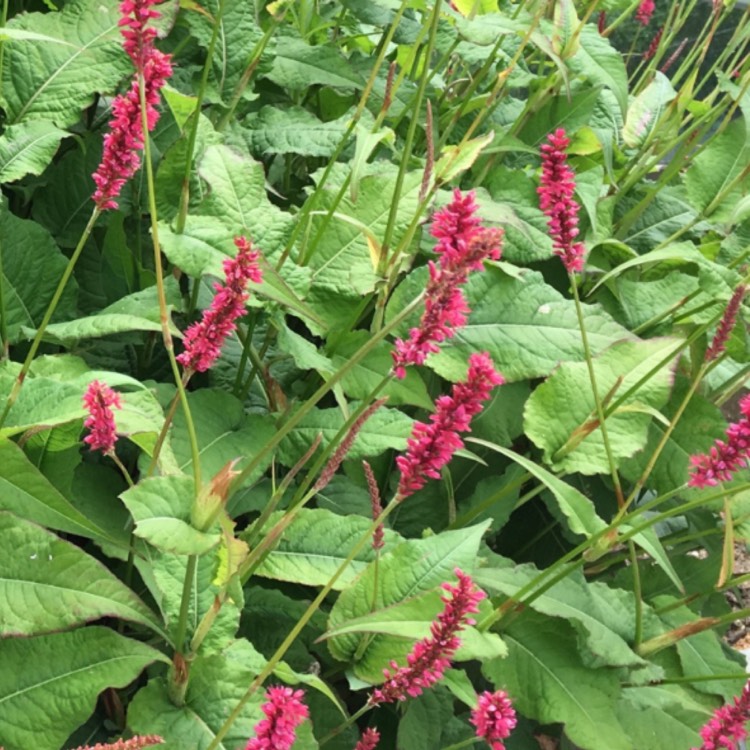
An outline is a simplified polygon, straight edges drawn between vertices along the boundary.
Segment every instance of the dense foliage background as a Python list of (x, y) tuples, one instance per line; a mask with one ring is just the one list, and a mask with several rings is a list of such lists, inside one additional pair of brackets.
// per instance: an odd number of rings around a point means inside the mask
[[(6, 750), (58, 750), (136, 734), (159, 734), (168, 750), (243, 748), (262, 717), (263, 682), (303, 687), (311, 716), (298, 727), (295, 749), (351, 750), (364, 727), (378, 725), (382, 747), (412, 750), (483, 746), (469, 720), (479, 691), (507, 690), (519, 716), (508, 749), (659, 750), (698, 746), (700, 725), (743, 687), (745, 660), (721, 641), (733, 618), (724, 593), (743, 580), (733, 575), (733, 549), (749, 533), (750, 487), (745, 470), (716, 486), (688, 487), (691, 456), (706, 453), (724, 433), (750, 370), (744, 308), (719, 357), (704, 358), (730, 298), (742, 299), (750, 250), (750, 111), (747, 13), (720, 2), (659, 5), (647, 25), (634, 19), (639, 2), (354, 0), (169, 0), (158, 6), (156, 48), (171, 56), (172, 74), (156, 100), (160, 117), (144, 144), (129, 144), (146, 165), (124, 184), (115, 209), (92, 200), (115, 95), (132, 91), (136, 110), (146, 75), (124, 52), (115, 0), (4, 0), (1, 37), (0, 234), (0, 742)], [(429, 220), (457, 188), (474, 191), (484, 227), (504, 230), (502, 257), (471, 274), (465, 288), (469, 321), (401, 381), (391, 371), (394, 340), (419, 324), (434, 246)], [(487, 352), (504, 378), (441, 477), (389, 509), (383, 549), (372, 549), (372, 493), (361, 460), (368, 459), (385, 506), (400, 482), (396, 456), (479, 352)], [(408, 701), (362, 709), (392, 659), (401, 664), (441, 610), (440, 589), (460, 567), (487, 594), (444, 680)], [(261, 284), (251, 284), (247, 310), (209, 370), (185, 373), (176, 363), (184, 333), (209, 308), (240, 235), (260, 251)], [(567, 132), (586, 261), (582, 274), (566, 274), (539, 203), (540, 147), (558, 128)], [(97, 452), (84, 442), (84, 394), (94, 380), (118, 391), (116, 450)], [(319, 474), (356, 424), (332, 477)], [(388, 401), (362, 422), (361, 415), (382, 395)]]

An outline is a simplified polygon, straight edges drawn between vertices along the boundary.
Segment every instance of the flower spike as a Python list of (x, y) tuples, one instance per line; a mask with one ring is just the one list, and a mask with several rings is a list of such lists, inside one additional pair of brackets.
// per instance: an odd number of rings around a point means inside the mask
[(713, 716), (703, 727), (699, 732), (704, 742), (698, 750), (735, 750), (739, 741), (745, 739), (748, 735), (745, 725), (750, 719), (750, 681), (745, 686), (740, 696), (734, 698), (733, 704), (724, 705), (715, 711)]
[(505, 746), (502, 741), (507, 738), (515, 727), (517, 722), (515, 711), (507, 694), (501, 690), (492, 693), (486, 691), (479, 695), (477, 707), (472, 711), (470, 721), (476, 728), (476, 736), (485, 740), (492, 750), (505, 750)]
[(266, 691), (266, 701), (261, 708), (266, 717), (256, 724), (254, 728), (255, 735), (247, 744), (245, 750), (289, 750), (296, 740), (296, 727), (309, 716), (308, 708), (302, 701), (304, 694), (302, 690), (294, 691), (289, 687), (273, 686)]
[(84, 404), (89, 414), (83, 426), (90, 431), (83, 441), (89, 445), (91, 450), (100, 451), (106, 455), (114, 452), (115, 444), (117, 439), (113, 408), (122, 409), (120, 395), (105, 384), (98, 381), (91, 381), (83, 397)]

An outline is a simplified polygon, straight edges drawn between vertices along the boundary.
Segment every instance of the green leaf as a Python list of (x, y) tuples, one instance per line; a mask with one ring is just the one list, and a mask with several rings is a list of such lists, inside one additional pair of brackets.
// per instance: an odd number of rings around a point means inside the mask
[(90, 538), (111, 540), (108, 534), (75, 508), (27, 458), (17, 445), (5, 439), (0, 439), (0, 509), (10, 511), (22, 518), (45, 526), (49, 528)]
[(552, 493), (562, 514), (568, 519), (568, 525), (571, 531), (589, 537), (605, 528), (606, 524), (596, 513), (593, 503), (577, 489), (549, 472), (535, 462), (511, 450), (483, 440), (469, 437), (467, 440), (487, 447), (511, 459), (542, 482)]
[[(351, 587), (342, 592), (331, 611), (328, 628), (335, 629), (343, 623), (367, 615), (374, 608), (379, 610), (420, 596), (455, 578), (454, 570), (457, 566), (466, 571), (472, 569), (482, 536), (489, 525), (489, 520), (483, 524), (456, 531), (449, 531), (421, 540), (408, 540), (381, 558), (377, 567), (372, 563)], [(377, 684), (383, 680), (383, 669), (391, 659), (404, 658), (412, 644), (394, 636), (375, 635), (353, 666), (354, 674), (361, 679)], [(362, 639), (355, 635), (342, 635), (329, 640), (329, 648), (335, 659), (352, 662)]]
[[(584, 363), (564, 363), (541, 385), (532, 393), (525, 407), (525, 430), (530, 439), (544, 451), (544, 459), (555, 471), (578, 472), (587, 475), (599, 473), (608, 474), (610, 469), (596, 417), (594, 400), (587, 368)], [(632, 456), (644, 447), (653, 413), (648, 410), (662, 407), (669, 397), (672, 381), (672, 364), (681, 347), (680, 339), (662, 338), (643, 341), (626, 341), (615, 344), (592, 361), (601, 398), (612, 392), (612, 398), (617, 399), (666, 359), (668, 363), (663, 365), (606, 420), (611, 451), (615, 461)]]
[[(407, 439), (411, 433), (413, 421), (400, 410), (380, 407), (363, 425), (346, 456), (349, 459), (360, 459), (365, 457), (379, 455), (389, 449), (400, 450), (405, 449)], [(278, 449), (278, 459), (287, 466), (293, 466), (305, 453), (318, 435), (322, 435), (322, 446), (326, 447), (334, 437), (345, 421), (340, 409), (336, 408), (321, 409), (313, 408), (281, 442)], [(357, 406), (353, 403), (352, 409)]]
[(563, 723), (566, 735), (584, 750), (632, 750), (633, 746), (616, 717), (615, 707), (620, 691), (618, 678), (612, 670), (586, 668), (577, 654), (575, 633), (565, 622), (524, 614), (523, 618), (504, 632), (504, 637), (509, 649), (509, 658), (496, 660), (484, 665), (483, 672), (496, 686), (506, 689), (513, 698), (515, 706), (523, 715), (545, 724)]
[[(97, 338), (109, 335), (134, 331), (161, 332), (161, 323), (137, 316), (127, 314), (103, 313), (98, 315), (82, 317), (69, 322), (52, 324), (47, 327), (44, 334), (43, 340), (68, 346), (80, 339)], [(33, 339), (37, 330), (24, 327), (23, 331), (28, 339)], [(173, 333), (179, 332), (172, 326)]]
[[(189, 682), (184, 706), (178, 708), (168, 697), (166, 681), (160, 678), (153, 679), (136, 694), (128, 710), (128, 724), (133, 731), (143, 734), (157, 734), (164, 738), (163, 750), (205, 750), (216, 735), (226, 719), (242, 698), (251, 682), (264, 665), (264, 660), (247, 640), (234, 641), (224, 652), (197, 657), (191, 665)], [(261, 711), (262, 693), (256, 692), (239, 713), (227, 735), (217, 746), (218, 750), (234, 750), (244, 745), (253, 734), (253, 727), (263, 716)]]
[(624, 144), (631, 148), (639, 148), (650, 136), (668, 105), (673, 101), (677, 94), (669, 79), (660, 71), (656, 71), (653, 80), (631, 102), (628, 108), (626, 120), (622, 132)]
[(740, 120), (733, 120), (722, 133), (711, 139), (706, 147), (694, 159), (685, 176), (685, 184), (691, 204), (705, 215), (711, 215), (721, 206), (731, 211), (744, 192), (742, 188), (744, 179), (730, 190), (729, 185), (741, 175), (745, 174), (750, 160), (750, 143), (747, 138), (746, 125)]
[(169, 662), (160, 652), (144, 644), (124, 637), (105, 627), (88, 627), (72, 631), (29, 638), (0, 639), (0, 662), (4, 665), (0, 675), (0, 723), (5, 750), (58, 750), (73, 731), (85, 721), (93, 711), (99, 694), (107, 687), (122, 688), (134, 680), (147, 665), (155, 661)]
[(59, 630), (103, 617), (116, 617), (145, 625), (159, 634), (163, 633), (157, 618), (139, 598), (106, 568), (75, 545), (65, 541), (41, 527), (7, 513), (0, 513), (0, 594), (4, 602), (0, 617), (0, 636), (37, 635)]
[[(40, 323), (48, 307), (67, 262), (48, 232), (33, 221), (21, 219), (11, 213), (3, 200), (0, 204), (0, 251), (2, 255), (2, 277), (5, 323), (10, 344), (22, 340), (21, 330), (23, 326), (34, 327)], [(66, 287), (55, 314), (56, 320), (74, 314), (75, 310), (76, 286), (72, 280)], [(34, 252), (30, 253), (28, 248), (33, 248)]]
[(351, 67), (346, 59), (332, 46), (310, 46), (301, 40), (290, 37), (278, 38), (271, 69), (265, 76), (283, 88), (301, 91), (308, 89), (312, 85), (331, 86), (348, 89), (364, 87), (362, 79)]
[(253, 150), (261, 155), (290, 153), (316, 157), (329, 157), (333, 154), (346, 131), (350, 115), (328, 122), (323, 122), (305, 108), (293, 106), (282, 109), (265, 105), (256, 117), (246, 121)]
[(119, 10), (116, 4), (100, 5), (82, 0), (74, 0), (66, 3), (61, 11), (53, 13), (25, 13), (17, 15), (8, 24), (8, 29), (30, 31), (60, 40), (61, 44), (40, 44), (36, 41), (14, 41), (5, 44), (2, 89), (3, 106), (10, 124), (33, 119), (46, 120), (62, 127), (77, 122), (82, 110), (92, 102), (95, 93), (111, 91), (130, 68), (128, 59), (122, 50), (118, 30)]
[(207, 551), (219, 543), (220, 533), (204, 533), (194, 528), (191, 523), (191, 512), (195, 496), (195, 486), (192, 477), (172, 476), (146, 478), (120, 496), (132, 514), (136, 525), (133, 533), (162, 551), (191, 555), (199, 555)]
[[(313, 586), (324, 586), (346, 558), (353, 547), (371, 525), (370, 519), (357, 515), (341, 516), (327, 510), (303, 508), (296, 512), (294, 520), (285, 530), (278, 544), (253, 573), (262, 577)], [(359, 553), (334, 585), (334, 590), (341, 590), (348, 587), (375, 557), (374, 549), (369, 545)], [(390, 549), (400, 538), (395, 532), (385, 530), (385, 550)], [(264, 527), (267, 532), (283, 517), (284, 513), (274, 513)]]
[(67, 137), (68, 133), (56, 127), (49, 121), (28, 121), (7, 127), (0, 138), (0, 182), (5, 183), (13, 182), (29, 174), (39, 176), (51, 162), (63, 138)]
[(409, 701), (401, 719), (398, 724), (397, 747), (412, 750), (432, 750), (449, 744), (441, 740), (449, 724), (453, 718), (453, 701), (449, 692), (439, 686)]
[[(580, 571), (576, 570), (531, 599), (527, 606), (539, 613), (552, 617), (567, 620), (576, 630), (579, 636), (579, 650), (590, 667), (610, 666), (627, 667), (645, 666), (646, 662), (633, 651), (630, 644), (635, 639), (634, 618), (627, 615), (634, 609), (634, 595), (629, 591), (611, 588), (603, 583), (588, 583)], [(476, 583), (492, 592), (497, 592), (509, 597), (515, 596), (521, 589), (539, 576), (539, 571), (532, 563), (502, 568), (485, 568), (477, 571), (475, 577)]]
[[(229, 394), (218, 390), (201, 389), (187, 394), (199, 444), (199, 453), (203, 476), (207, 478), (213, 477), (230, 461), (241, 458), (236, 467), (238, 471), (256, 455), (275, 432), (273, 421), (268, 417), (256, 414), (245, 415), (241, 402)], [(182, 471), (189, 474), (192, 460), (189, 438), (183, 414), (179, 409), (175, 417), (171, 443)], [(269, 455), (246, 480), (248, 484), (254, 483), (263, 473), (273, 457)]]
[[(510, 381), (548, 375), (560, 362), (583, 361), (583, 350), (574, 303), (545, 283), (541, 274), (525, 270), (510, 276), (513, 267), (508, 267), (508, 273), (498, 267), (488, 267), (484, 273), (472, 274), (466, 288), (466, 296), (471, 312), (467, 325), (458, 330), (455, 336), (444, 343), (440, 352), (428, 357), (428, 365), (444, 378), (456, 381), (465, 378), (467, 360), (470, 354), (479, 351), (488, 351), (497, 368)], [(584, 318), (591, 348), (596, 353), (631, 335), (597, 307), (584, 306)], [(390, 316), (424, 289), (426, 269), (411, 273), (393, 295), (389, 309)], [(398, 332), (402, 336), (415, 321), (408, 321)]]

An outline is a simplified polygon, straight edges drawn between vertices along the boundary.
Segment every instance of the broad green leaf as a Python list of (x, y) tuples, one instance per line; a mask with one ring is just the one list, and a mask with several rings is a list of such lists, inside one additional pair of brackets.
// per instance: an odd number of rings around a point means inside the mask
[(444, 147), (434, 166), (434, 180), (440, 184), (449, 183), (459, 175), (472, 167), (476, 160), (486, 148), (494, 140), (494, 131), (476, 138), (471, 139), (464, 144)]
[[(711, 139), (706, 148), (697, 155), (686, 173), (685, 184), (691, 204), (706, 216), (710, 216), (721, 207), (731, 211), (743, 193), (744, 176), (750, 162), (750, 148), (745, 125), (741, 120), (733, 120), (722, 133)], [(730, 189), (731, 184), (743, 174), (743, 179), (736, 185)]]
[(56, 127), (48, 121), (30, 121), (7, 127), (0, 138), (0, 183), (14, 182), (27, 174), (40, 175), (51, 162), (63, 138), (67, 137), (68, 133)]
[[(591, 667), (609, 666), (638, 667), (647, 664), (632, 649), (630, 644), (635, 640), (634, 619), (628, 615), (634, 609), (634, 597), (632, 592), (611, 588), (603, 583), (589, 583), (579, 571), (574, 571), (529, 601), (528, 607), (547, 616), (567, 620), (579, 635), (578, 650)], [(539, 570), (530, 564), (501, 568), (484, 568), (477, 571), (475, 577), (477, 584), (493, 593), (499, 593), (510, 597), (539, 576)]]
[[(400, 3), (389, 0), (342, 0), (342, 5), (348, 9), (351, 13), (363, 22), (374, 26), (385, 27), (392, 23), (399, 8)], [(397, 44), (413, 44), (417, 39), (421, 25), (415, 18), (404, 15), (400, 20), (394, 32), (393, 40)]]
[(630, 103), (622, 132), (624, 144), (631, 148), (638, 148), (650, 137), (657, 123), (669, 104), (673, 101), (677, 94), (668, 77), (658, 70), (653, 79), (644, 90), (637, 95)]
[[(2, 274), (0, 282), (3, 286), (3, 295), (5, 322), (10, 344), (22, 340), (21, 328), (25, 326), (34, 327), (41, 322), (67, 263), (66, 259), (46, 230), (33, 221), (18, 218), (9, 211), (4, 200), (0, 204), (0, 252), (2, 256)], [(69, 317), (75, 312), (76, 283), (71, 280), (65, 290), (56, 311), (54, 319)], [(28, 248), (33, 248), (34, 252), (30, 253)]]
[[(401, 411), (381, 406), (363, 425), (347, 454), (347, 459), (360, 459), (365, 457), (379, 455), (389, 449), (402, 450), (406, 448), (406, 442), (412, 430), (412, 420)], [(278, 457), (286, 466), (292, 466), (302, 457), (319, 434), (322, 436), (321, 446), (326, 447), (334, 437), (346, 420), (338, 408), (319, 409), (313, 408), (281, 442), (278, 448)], [(353, 409), (357, 404), (351, 404)]]
[(10, 124), (33, 119), (46, 120), (62, 127), (77, 122), (82, 110), (92, 102), (95, 93), (112, 91), (121, 77), (130, 71), (129, 60), (122, 50), (118, 31), (119, 9), (116, 4), (101, 5), (83, 0), (74, 0), (55, 13), (20, 13), (8, 23), (8, 29), (31, 31), (61, 40), (61, 44), (40, 44), (37, 40), (13, 41), (5, 44), (2, 89), (3, 106)]
[(40, 526), (3, 512), (0, 516), (0, 595), (4, 603), (0, 616), (0, 636), (35, 635), (52, 632), (104, 617), (116, 617), (144, 625), (161, 634), (161, 627), (154, 613), (126, 586), (98, 561), (70, 542), (64, 541)]
[[(537, 147), (544, 142), (549, 134), (557, 129), (562, 128), (572, 134), (589, 123), (600, 96), (601, 87), (590, 88), (586, 87), (570, 96), (564, 94), (546, 97), (538, 112), (535, 112), (527, 127), (519, 134), (524, 143)], [(538, 205), (538, 200), (531, 205)]]
[[(47, 327), (44, 334), (43, 340), (69, 346), (76, 341), (82, 339), (97, 338), (109, 335), (134, 331), (155, 332), (161, 332), (161, 324), (146, 318), (127, 314), (103, 313), (98, 315), (82, 317), (69, 322), (52, 324)], [(24, 327), (23, 331), (28, 339), (33, 339), (37, 330)], [(179, 333), (175, 328), (171, 326), (173, 333)]]
[(288, 89), (303, 91), (316, 84), (347, 89), (361, 89), (364, 84), (360, 76), (351, 67), (345, 57), (332, 46), (310, 46), (301, 40), (290, 37), (283, 37), (278, 39), (271, 70), (265, 75), (278, 85)]
[(457, 10), (464, 15), (476, 14), (483, 15), (489, 13), (498, 12), (498, 0), (457, 0), (454, 4)]
[(615, 672), (607, 669), (593, 669), (585, 667), (577, 653), (575, 633), (566, 623), (524, 613), (523, 618), (502, 633), (509, 649), (509, 658), (495, 660), (483, 666), (483, 671), (496, 687), (505, 689), (513, 698), (516, 708), (525, 716), (546, 724), (562, 723), (566, 735), (584, 750), (633, 750), (633, 746), (616, 717), (615, 708), (621, 689)]
[[(555, 471), (578, 472), (587, 475), (610, 472), (601, 432), (596, 421), (595, 405), (586, 364), (569, 362), (562, 365), (530, 396), (525, 409), (525, 430), (530, 439), (544, 451), (544, 459)], [(658, 366), (656, 372), (627, 399), (606, 421), (610, 447), (615, 461), (632, 456), (645, 445), (652, 416), (648, 409), (659, 409), (668, 400), (672, 382), (672, 365), (681, 348), (681, 341), (672, 337), (642, 341), (625, 341), (616, 344), (593, 360), (600, 399), (612, 392), (612, 399), (617, 399)]]
[[(248, 415), (244, 414), (241, 402), (229, 394), (218, 390), (201, 389), (188, 395), (192, 415), (199, 443), (199, 452), (203, 476), (207, 479), (215, 476), (228, 462), (240, 459), (236, 467), (239, 472), (247, 462), (262, 449), (266, 442), (275, 433), (274, 422), (268, 417), (255, 414)], [(171, 442), (181, 470), (190, 474), (192, 461), (189, 438), (183, 414), (179, 409), (175, 417)], [(269, 454), (265, 460), (246, 481), (251, 484), (264, 472), (273, 457)]]
[(147, 665), (155, 661), (169, 662), (167, 658), (158, 651), (142, 643), (124, 637), (105, 627), (85, 627), (73, 631), (27, 638), (9, 638), (0, 640), (0, 662), (4, 665), (0, 675), (0, 724), (5, 750), (59, 750), (69, 735), (87, 719), (94, 710), (98, 696), (106, 687), (123, 688), (133, 681)]
[(56, 530), (90, 538), (110, 540), (108, 534), (75, 508), (27, 458), (17, 445), (5, 439), (0, 439), (0, 509), (10, 511), (20, 517)]
[(174, 476), (146, 478), (120, 496), (133, 516), (135, 523), (134, 534), (144, 539), (160, 550), (181, 554), (198, 555), (207, 551), (219, 543), (219, 533), (204, 533), (194, 528), (191, 523), (191, 512), (195, 496), (195, 486), (192, 477)]
[[(472, 570), (482, 536), (490, 523), (486, 523), (457, 531), (449, 531), (421, 540), (408, 540), (381, 558), (377, 567), (372, 563), (351, 587), (342, 592), (331, 611), (328, 628), (334, 629), (345, 622), (361, 617), (371, 612), (373, 607), (379, 610), (421, 596), (446, 582), (453, 582), (455, 578), (454, 570), (457, 566), (465, 571)], [(412, 644), (394, 636), (374, 635), (353, 666), (355, 676), (376, 684), (383, 679), (383, 669), (391, 659), (404, 658)], [(343, 635), (329, 640), (329, 649), (336, 659), (343, 661), (353, 661), (362, 640), (355, 635)], [(375, 588), (376, 575), (378, 584)]]
[[(371, 525), (371, 519), (355, 515), (341, 516), (327, 510), (301, 508), (296, 514), (294, 519), (286, 529), (277, 545), (254, 572), (257, 576), (312, 586), (324, 586), (348, 556), (351, 549)], [(375, 553), (371, 545), (367, 545), (353, 560), (334, 586), (334, 590), (341, 590), (348, 587), (375, 557)], [(386, 551), (396, 544), (399, 538), (395, 532), (385, 530)], [(265, 527), (267, 531), (283, 517), (283, 513), (272, 514)]]
[(292, 218), (272, 204), (266, 196), (264, 171), (261, 164), (226, 146), (213, 145), (207, 149), (198, 166), (199, 175), (209, 188), (196, 213), (202, 216), (210, 216), (221, 220), (225, 226), (225, 232), (233, 235), (245, 233), (265, 256), (272, 257), (283, 249)]
[(253, 147), (253, 151), (261, 155), (276, 154), (297, 154), (316, 157), (330, 157), (333, 153), (347, 130), (348, 121), (352, 118), (346, 116), (329, 122), (323, 122), (310, 112), (302, 107), (286, 107), (282, 109), (269, 106), (261, 108), (256, 118), (247, 120), (248, 135)]
[[(136, 694), (128, 709), (128, 725), (136, 732), (142, 734), (157, 734), (164, 738), (163, 750), (205, 750), (216, 735), (226, 719), (242, 698), (253, 679), (264, 666), (265, 660), (247, 640), (238, 640), (221, 653), (199, 656), (191, 663), (190, 678), (184, 706), (178, 708), (168, 697), (166, 681), (162, 678), (154, 678)], [(216, 747), (220, 750), (235, 750), (244, 745), (253, 734), (253, 727), (263, 716), (261, 711), (262, 693), (257, 691), (239, 713), (227, 735)]]
[[(373, 236), (383, 239), (394, 196), (396, 177), (389, 169), (389, 173), (368, 175), (361, 179), (356, 202), (348, 194), (339, 203), (336, 213), (353, 221), (342, 220), (338, 215), (327, 222), (324, 216), (317, 215), (312, 218), (310, 237), (314, 238), (323, 230), (320, 241), (309, 259), (309, 265), (313, 270), (312, 288), (307, 302), (332, 330), (345, 328), (361, 303), (361, 296), (374, 291), (377, 280), (366, 235), (356, 224), (364, 225)], [(395, 238), (406, 230), (416, 210), (422, 175), (411, 173), (405, 177), (395, 222)], [(332, 203), (336, 190), (324, 192), (318, 206), (325, 211)]]
[[(471, 312), (467, 325), (458, 330), (455, 336), (444, 343), (440, 352), (429, 357), (428, 365), (442, 376), (454, 381), (465, 378), (467, 359), (472, 352), (488, 351), (497, 369), (510, 381), (548, 375), (559, 362), (583, 361), (583, 349), (574, 303), (545, 283), (540, 273), (525, 270), (513, 275), (491, 265), (482, 273), (473, 273), (466, 287), (466, 296)], [(590, 345), (594, 353), (601, 352), (615, 342), (631, 335), (597, 307), (584, 305), (584, 318)], [(396, 291), (389, 306), (390, 316), (404, 306), (424, 288), (426, 271), (420, 269), (409, 276)], [(417, 320), (409, 320), (398, 332), (402, 336)]]
[(596, 513), (593, 503), (578, 490), (526, 457), (511, 450), (490, 442), (470, 437), (468, 441), (487, 447), (511, 459), (542, 482), (552, 493), (562, 514), (568, 519), (569, 528), (575, 533), (589, 537), (605, 528), (606, 524)]
[(453, 700), (450, 693), (441, 686), (437, 686), (408, 701), (402, 716), (398, 724), (398, 732), (395, 747), (413, 750), (432, 750), (450, 745), (442, 739), (447, 733), (453, 717)]

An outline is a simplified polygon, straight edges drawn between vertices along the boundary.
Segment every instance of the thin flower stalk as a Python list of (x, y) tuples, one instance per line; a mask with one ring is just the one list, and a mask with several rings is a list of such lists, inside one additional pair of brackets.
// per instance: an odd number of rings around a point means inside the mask
[(245, 313), (245, 303), (249, 296), (246, 289), (249, 282), (260, 283), (263, 278), (258, 264), (259, 254), (245, 237), (236, 237), (234, 242), (238, 250), (237, 257), (224, 260), (225, 284), (215, 283), (216, 294), (211, 305), (203, 314), (202, 319), (188, 328), (183, 339), (184, 351), (176, 358), (188, 373), (205, 371), (212, 367), (219, 356), (225, 340), (236, 328), (236, 320)]
[(548, 216), (548, 226), (553, 243), (554, 253), (560, 257), (568, 273), (580, 272), (583, 268), (585, 249), (583, 243), (574, 241), (579, 234), (578, 223), (579, 204), (574, 200), (575, 184), (575, 174), (567, 163), (566, 150), (570, 142), (564, 129), (560, 128), (548, 136), (548, 143), (541, 145), (542, 167), (540, 185), (537, 190), (540, 198), (540, 208)]
[(105, 384), (95, 380), (90, 383), (83, 397), (83, 402), (89, 414), (83, 425), (90, 433), (83, 439), (92, 451), (100, 451), (106, 455), (114, 454), (117, 435), (113, 409), (122, 409), (120, 395)]
[(740, 741), (745, 739), (748, 735), (745, 725), (750, 719), (750, 682), (747, 682), (739, 698), (735, 697), (732, 704), (725, 705), (716, 710), (710, 720), (701, 728), (700, 733), (703, 743), (698, 750), (736, 750)]
[(461, 642), (457, 634), (467, 626), (475, 623), (471, 615), (478, 612), (478, 604), (485, 596), (484, 592), (476, 588), (471, 578), (457, 568), (455, 572), (459, 582), (455, 585), (446, 583), (441, 587), (448, 593), (441, 598), (445, 605), (443, 610), (431, 625), (431, 635), (417, 643), (407, 657), (407, 666), (401, 667), (394, 661), (384, 670), (385, 682), (373, 691), (368, 702), (371, 706), (405, 700), (409, 697), (416, 697), (442, 678)]
[(515, 727), (517, 722), (515, 711), (509, 698), (505, 691), (499, 690), (493, 693), (486, 691), (479, 695), (477, 707), (472, 710), (470, 721), (476, 728), (476, 736), (484, 740), (492, 750), (506, 750), (502, 740), (507, 738)]
[(140, 152), (144, 146), (144, 134), (139, 83), (143, 80), (146, 108), (146, 120), (148, 131), (153, 130), (159, 118), (159, 113), (156, 107), (159, 103), (161, 90), (172, 73), (170, 56), (159, 51), (154, 45), (157, 30), (147, 25), (149, 21), (160, 16), (159, 12), (152, 8), (156, 0), (123, 0), (119, 6), (122, 17), (120, 21), (121, 33), (124, 39), (123, 47), (133, 62), (135, 71), (128, 91), (116, 97), (112, 106), (113, 116), (110, 122), (110, 132), (105, 135), (102, 159), (93, 177), (96, 187), (93, 197), (97, 209), (101, 211), (117, 208), (117, 199), (124, 185), (135, 173), (140, 165)]
[(266, 692), (266, 701), (261, 708), (266, 717), (254, 726), (254, 737), (250, 739), (246, 746), (245, 750), (289, 750), (295, 742), (297, 726), (309, 716), (308, 708), (302, 701), (304, 694), (302, 690), (295, 691), (287, 687), (275, 686), (269, 688)]
[(455, 190), (452, 202), (434, 215), (431, 233), (438, 241), (434, 251), (438, 254), (438, 262), (429, 261), (429, 279), (425, 293), (425, 309), (419, 325), (411, 330), (407, 339), (396, 339), (393, 355), (395, 375), (399, 378), (405, 377), (407, 365), (423, 365), (428, 355), (439, 350), (438, 344), (453, 335), (456, 329), (465, 324), (469, 309), (460, 287), (465, 284), (471, 270), (482, 271), (486, 259), (498, 260), (501, 255), (502, 229), (483, 229), (479, 218), (475, 215), (477, 209), (473, 191), (463, 196), (459, 190)]
[(469, 360), (469, 367), (466, 382), (454, 384), (451, 395), (443, 395), (436, 400), (436, 412), (431, 415), (429, 423), (415, 422), (405, 455), (397, 457), (396, 462), (401, 474), (395, 501), (400, 502), (423, 487), (429, 478), (440, 479), (440, 471), (451, 459), (456, 451), (463, 448), (463, 442), (458, 433), (470, 431), (471, 418), (481, 411), (493, 388), (504, 383), (504, 379), (494, 368), (492, 361), (487, 353), (474, 353)]
[(716, 359), (725, 351), (727, 342), (731, 333), (735, 326), (741, 305), (746, 292), (746, 286), (741, 284), (735, 290), (730, 300), (718, 325), (714, 336), (710, 345), (706, 350), (705, 361), (709, 362)]
[(375, 750), (380, 740), (380, 734), (376, 728), (368, 727), (370, 728), (365, 729), (354, 750)]
[(689, 487), (704, 488), (710, 486), (716, 486), (719, 482), (731, 480), (734, 473), (745, 466), (750, 456), (750, 395), (746, 395), (741, 401), (739, 405), (741, 416), (737, 422), (730, 423), (726, 430), (726, 440), (717, 439), (708, 453), (691, 456), (690, 461), (693, 468), (688, 483)]

